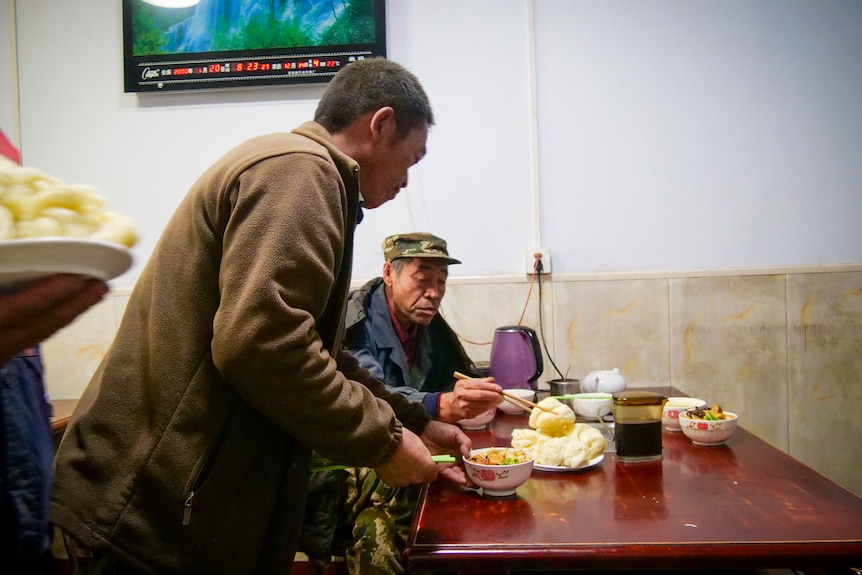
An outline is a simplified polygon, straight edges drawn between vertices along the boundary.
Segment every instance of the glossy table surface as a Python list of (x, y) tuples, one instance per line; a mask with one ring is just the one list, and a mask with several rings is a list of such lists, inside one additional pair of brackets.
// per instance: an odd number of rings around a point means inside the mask
[[(406, 550), (410, 570), (530, 570), (698, 568), (719, 569), (838, 567), (862, 566), (862, 499), (740, 427), (723, 447), (694, 446), (682, 433), (663, 431), (663, 460), (654, 462), (620, 463), (610, 451), (598, 466), (582, 472), (553, 473), (534, 470), (530, 479), (512, 497), (486, 498), (442, 478), (424, 488)], [(476, 447), (509, 445), (512, 429), (527, 427), (527, 416), (498, 415), (486, 430), (469, 432)], [(669, 396), (681, 394), (670, 388), (651, 388)]]

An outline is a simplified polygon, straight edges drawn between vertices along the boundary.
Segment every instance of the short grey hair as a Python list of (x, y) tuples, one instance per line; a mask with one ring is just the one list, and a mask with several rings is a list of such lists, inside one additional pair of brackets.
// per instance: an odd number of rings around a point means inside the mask
[(398, 135), (404, 137), (415, 128), (425, 125), (430, 127), (434, 122), (433, 113), (427, 96), (417, 77), (398, 63), (383, 58), (370, 58), (349, 63), (335, 75), (326, 88), (316, 109), (314, 120), (333, 134), (345, 129), (356, 120), (368, 112), (374, 112), (384, 107), (391, 107), (394, 111)]
[(405, 266), (408, 259), (414, 259), (412, 258), (396, 258), (390, 262), (391, 266), (398, 276)]

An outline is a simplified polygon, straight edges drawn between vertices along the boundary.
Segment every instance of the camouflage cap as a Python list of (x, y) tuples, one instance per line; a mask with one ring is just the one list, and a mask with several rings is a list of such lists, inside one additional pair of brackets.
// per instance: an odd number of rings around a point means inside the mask
[(459, 260), (449, 257), (446, 241), (429, 233), (421, 232), (397, 234), (388, 237), (383, 241), (382, 246), (387, 263), (398, 258), (411, 258), (415, 257), (444, 259), (449, 264), (461, 264)]

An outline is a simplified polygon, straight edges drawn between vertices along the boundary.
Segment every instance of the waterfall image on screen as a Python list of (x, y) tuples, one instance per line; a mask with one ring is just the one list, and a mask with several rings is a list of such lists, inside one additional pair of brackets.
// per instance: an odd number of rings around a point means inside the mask
[(124, 0), (125, 88), (127, 92), (223, 87), (280, 83), (325, 82), (341, 67), (357, 58), (385, 56), (385, 0), (202, 0), (192, 7), (182, 8), (157, 7), (139, 0)]

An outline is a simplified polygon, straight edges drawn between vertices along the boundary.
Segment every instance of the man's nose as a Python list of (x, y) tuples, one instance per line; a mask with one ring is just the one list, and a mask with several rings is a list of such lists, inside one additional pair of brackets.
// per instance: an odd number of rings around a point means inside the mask
[(427, 287), (425, 293), (425, 297), (431, 301), (438, 302), (439, 300), (440, 291), (435, 287)]

